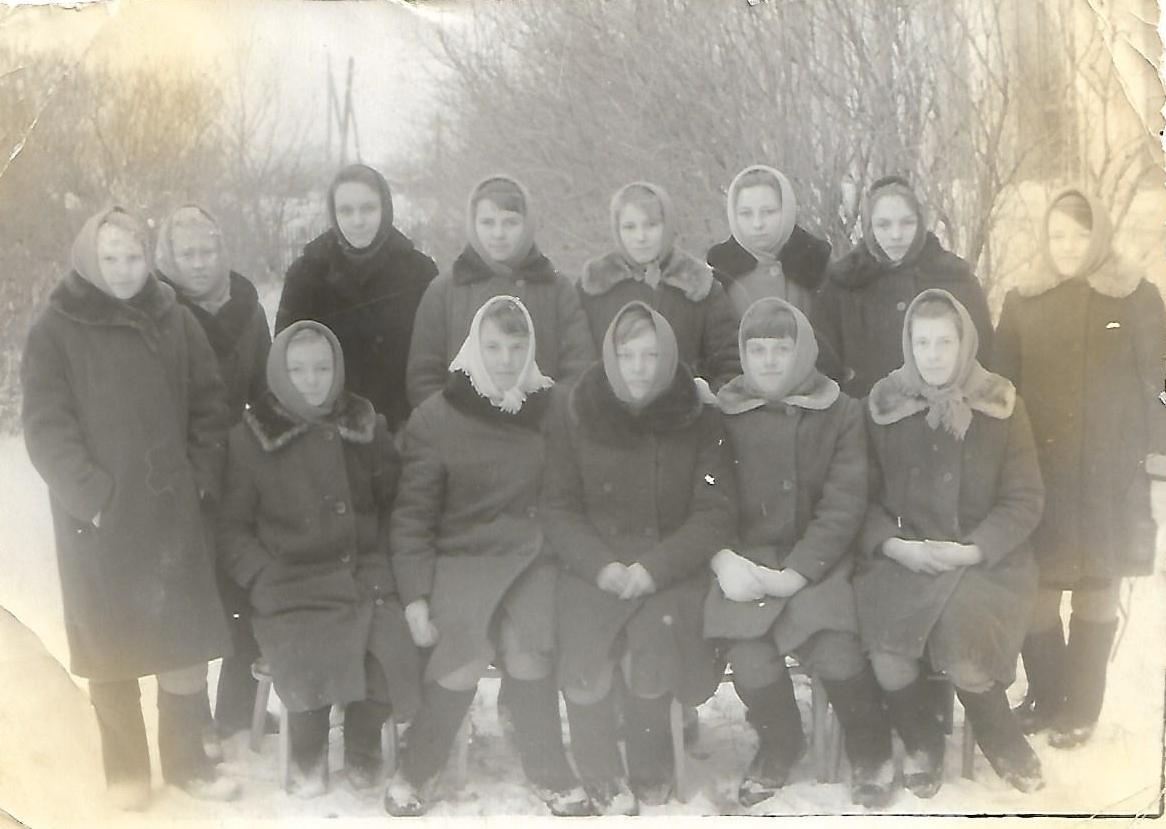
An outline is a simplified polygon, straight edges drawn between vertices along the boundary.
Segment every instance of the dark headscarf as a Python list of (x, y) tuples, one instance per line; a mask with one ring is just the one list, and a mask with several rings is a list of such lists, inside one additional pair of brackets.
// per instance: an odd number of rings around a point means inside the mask
[[(334, 178), (329, 188), (327, 198), (327, 212), (341, 251), (345, 259), (355, 264), (361, 264), (373, 258), (391, 235), (393, 228), (393, 207), (391, 190), (386, 180), (379, 172), (364, 164), (353, 164), (342, 169)], [(336, 217), (335, 194), (340, 185), (349, 182), (357, 182), (367, 186), (379, 195), (382, 209), (381, 220), (374, 239), (367, 247), (355, 248), (348, 241), (340, 228)]]
[[(925, 214), (914, 190), (904, 178), (897, 176), (887, 176), (876, 181), (869, 189), (862, 208), (863, 243), (870, 254), (881, 264), (889, 268), (898, 268), (910, 264), (918, 257), (926, 242), (928, 234), (925, 228)], [(905, 255), (899, 261), (892, 261), (878, 243), (873, 231), (872, 216), (878, 200), (888, 196), (899, 196), (912, 208), (916, 215), (918, 224), (916, 232)]]

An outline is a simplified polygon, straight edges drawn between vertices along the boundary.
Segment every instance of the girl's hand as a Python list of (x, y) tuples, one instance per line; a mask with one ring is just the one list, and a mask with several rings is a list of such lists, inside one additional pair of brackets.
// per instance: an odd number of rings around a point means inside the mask
[(982, 551), (975, 545), (967, 545), (954, 542), (926, 542), (934, 559), (947, 563), (955, 567), (976, 565), (983, 561)]
[(630, 600), (656, 592), (656, 586), (650, 574), (642, 564), (637, 562), (627, 567), (627, 579), (624, 589), (620, 595), (621, 599)]
[(796, 571), (788, 568), (777, 570), (765, 568), (758, 568), (762, 570), (761, 577), (763, 581), (765, 590), (768, 595), (779, 598), (787, 598), (792, 596), (808, 584), (808, 579)]
[(405, 607), (405, 615), (412, 639), (418, 648), (430, 648), (436, 644), (438, 637), (438, 632), (430, 619), (428, 603), (426, 599), (422, 598), (414, 601)]
[(892, 538), (884, 542), (882, 550), (884, 555), (896, 561), (911, 571), (931, 575), (937, 575), (954, 569), (957, 565), (949, 563), (935, 556), (932, 552), (932, 548), (929, 542), (912, 541), (898, 538)]
[(753, 602), (765, 597), (767, 593), (759, 572), (759, 568), (752, 562), (728, 549), (723, 549), (715, 555), (710, 563), (722, 592), (729, 601), (746, 602)]
[(597, 577), (596, 583), (599, 588), (621, 598), (628, 581), (628, 567), (620, 562), (611, 562), (603, 567)]
[(100, 528), (102, 514), (99, 512), (92, 520), (92, 525), (96, 528)]

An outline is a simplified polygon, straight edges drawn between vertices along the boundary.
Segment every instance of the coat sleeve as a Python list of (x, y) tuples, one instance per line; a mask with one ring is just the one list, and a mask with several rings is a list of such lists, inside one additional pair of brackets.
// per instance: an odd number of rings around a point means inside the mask
[(561, 333), (558, 372), (559, 376), (553, 379), (569, 384), (578, 378), (597, 358), (595, 347), (591, 334), (588, 320), (584, 312), (576, 288), (564, 277), (556, 275), (558, 308), (557, 317)]
[(430, 595), (433, 586), (437, 534), (446, 496), (446, 472), (439, 450), (439, 436), (429, 421), (425, 409), (416, 409), (403, 430), (403, 459), (400, 484), (390, 520), (389, 547), (394, 572), (402, 601), (407, 604)]
[(362, 557), (357, 570), (357, 579), (373, 598), (395, 593), (395, 579), (392, 571), (390, 554), (391, 548), (390, 523), (398, 488), (401, 469), (400, 457), (384, 416), (377, 414), (374, 434), (373, 447), (376, 454), (372, 477), (372, 490), (377, 512), (377, 545), (375, 555)]
[(989, 362), (993, 351), (993, 344), (994, 334), (990, 312), (983, 286), (973, 272), (969, 268), (967, 288), (964, 292), (964, 303), (971, 317), (979, 335), (979, 343), (977, 357), (982, 364)]
[(440, 391), (445, 382), (449, 363), (453, 356), (446, 354), (447, 328), (446, 303), (450, 282), (440, 277), (429, 284), (420, 302), (416, 313), (408, 357), (406, 375), (406, 390), (410, 405), (416, 408), (435, 392)]
[(256, 527), (260, 502), (256, 467), (258, 451), (247, 432), (248, 427), (245, 422), (236, 425), (229, 434), (226, 481), (216, 518), (216, 545), (220, 564), (234, 581), (245, 588), (251, 585), (263, 568), (272, 562), (273, 558), (258, 537)]
[(840, 383), (849, 382), (842, 349), (840, 298), (839, 291), (828, 274), (812, 302), (810, 318), (819, 346), (818, 369), (829, 377)]
[(868, 476), (867, 440), (860, 405), (857, 401), (848, 400), (842, 425), (834, 449), (821, 495), (814, 506), (812, 518), (786, 559), (785, 566), (795, 570), (813, 583), (822, 579), (838, 561), (848, 554), (862, 524), (867, 504)]
[(180, 306), (187, 338), (189, 355), (187, 385), (189, 421), (188, 428), (188, 453), (199, 490), (215, 500), (220, 497), (227, 447), (227, 435), (232, 419), (226, 396), (226, 389), (219, 373), (217, 359), (202, 328), (189, 310)]
[(288, 268), (276, 315), (274, 330), (276, 334), (293, 323), (305, 319), (314, 318), (315, 295), (313, 275), (305, 257), (301, 256)]
[(868, 450), (868, 501), (859, 538), (859, 552), (869, 557), (878, 555), (884, 542), (892, 538), (903, 536), (903, 531), (897, 518), (890, 513), (883, 504), (883, 494), (885, 487), (885, 482), (879, 450), (879, 443), (877, 435), (873, 434), (868, 410), (864, 415), (866, 426)]
[(253, 341), (251, 345), (254, 356), (252, 375), (248, 384), (248, 395), (247, 402), (253, 403), (258, 401), (266, 390), (266, 365), (271, 346), (272, 340), (265, 311), (262, 307), (257, 305), (255, 313)]
[(1021, 386), (1022, 360), (1019, 325), (1017, 317), (1017, 295), (1013, 292), (1009, 292), (1005, 299), (1000, 319), (993, 338), (993, 345), (990, 359), (987, 364), (988, 369), (1008, 378), (1014, 385)]
[(638, 560), (650, 574), (658, 590), (708, 567), (709, 561), (718, 550), (733, 542), (736, 524), (735, 502), (735, 478), (719, 413), (715, 418), (707, 418), (701, 429), (701, 445), (696, 466), (689, 516), (681, 525)]
[(966, 535), (964, 542), (977, 545), (984, 556), (984, 566), (993, 567), (1024, 542), (1039, 525), (1044, 505), (1044, 489), (1029, 420), (1022, 400), (1018, 397), (1008, 425), (1008, 434), (1003, 466), (998, 477), (996, 502), (978, 526)]
[(68, 377), (67, 362), (43, 315), (31, 328), (27, 340), (21, 368), (22, 389), (22, 426), (25, 441), (32, 463), (46, 483), (52, 495), (70, 515), (82, 522), (89, 523), (109, 504), (114, 488), (113, 478), (96, 463), (87, 444), (76, 407), (76, 401)]
[(741, 372), (737, 337), (739, 321), (731, 299), (719, 282), (714, 279), (708, 296), (704, 301), (706, 305), (703, 322), (700, 365), (693, 368), (696, 374), (706, 379), (714, 392)]
[(562, 395), (548, 418), (547, 447), (547, 460), (544, 472), (540, 511), (543, 528), (552, 551), (565, 569), (594, 585), (603, 566), (619, 560), (597, 531), (586, 513), (584, 485), (578, 459), (579, 449), (572, 434), (569, 415), (569, 395)]

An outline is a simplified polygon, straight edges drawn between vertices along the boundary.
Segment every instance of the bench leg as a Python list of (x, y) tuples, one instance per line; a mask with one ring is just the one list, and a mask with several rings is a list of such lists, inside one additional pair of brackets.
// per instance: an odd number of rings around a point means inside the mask
[(962, 757), (962, 776), (967, 779), (971, 780), (975, 780), (975, 773), (974, 768), (976, 743), (973, 728), (970, 722), (967, 721), (965, 713), (965, 720), (963, 734)]
[(687, 760), (684, 739), (684, 712), (682, 704), (674, 697), (670, 704), (670, 727), (674, 764), (674, 787), (676, 800), (683, 803), (688, 801)]
[(827, 755), (828, 750), (827, 734), (829, 714), (827, 699), (824, 686), (815, 675), (811, 680), (811, 709), (812, 715), (811, 734), (813, 762), (817, 779), (821, 783), (829, 782), (829, 761)]
[(832, 783), (842, 782), (842, 773), (841, 769), (843, 753), (843, 734), (841, 725), (836, 716), (830, 717), (831, 725), (829, 733), (829, 758), (827, 782)]
[(290, 788), (291, 780), (290, 755), (290, 735), (288, 711), (281, 701), (279, 707), (278, 761), (279, 765), (279, 779), (282, 788), (286, 791)]
[(381, 742), (384, 772), (386, 776), (391, 777), (395, 774), (397, 766), (398, 740), (395, 717), (389, 716), (382, 725)]
[(251, 722), (249, 746), (252, 752), (260, 752), (265, 731), (267, 707), (272, 687), (272, 679), (268, 677), (258, 680)]
[(467, 711), (456, 736), (454, 745), (453, 772), (454, 777), (453, 784), (456, 789), (462, 788), (466, 781), (468, 773), (468, 763), (469, 747), (472, 729), (471, 712)]

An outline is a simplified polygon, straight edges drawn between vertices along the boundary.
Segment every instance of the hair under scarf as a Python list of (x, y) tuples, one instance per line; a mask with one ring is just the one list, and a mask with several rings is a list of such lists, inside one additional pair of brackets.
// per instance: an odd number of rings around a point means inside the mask
[[(1055, 194), (1050, 201), (1046, 210), (1040, 233), (1040, 245), (1045, 265), (1055, 282), (1070, 278), (1088, 276), (1099, 269), (1110, 258), (1113, 232), (1108, 212), (1103, 204), (1095, 194), (1078, 188), (1067, 188)], [(1058, 202), (1066, 198), (1085, 202), (1092, 214), (1092, 226), (1090, 239), (1086, 252), (1077, 268), (1071, 273), (1062, 273), (1056, 266), (1051, 258), (1048, 231), (1050, 217), (1058, 208)]]
[[(609, 208), (612, 230), (617, 250), (630, 271), (653, 288), (658, 284), (661, 276), (661, 264), (666, 262), (673, 249), (676, 235), (676, 222), (673, 202), (665, 189), (652, 183), (644, 181), (636, 181), (622, 187), (613, 196)], [(642, 191), (654, 198), (660, 207), (663, 228), (660, 251), (656, 259), (647, 265), (637, 262), (630, 254), (623, 242), (620, 230), (621, 213), (628, 204), (636, 202), (636, 190)]]
[[(160, 227), (155, 250), (155, 260), (157, 269), (177, 286), (190, 299), (214, 314), (230, 297), (230, 270), (219, 223), (211, 213), (201, 206), (191, 203), (180, 207), (170, 214)], [(208, 234), (218, 247), (218, 265), (211, 286), (201, 294), (193, 293), (175, 259), (173, 235), (175, 230), (198, 231)]]
[[(729, 224), (733, 238), (762, 265), (771, 265), (777, 262), (777, 258), (793, 232), (797, 216), (797, 202), (793, 188), (787, 177), (775, 168), (755, 163), (738, 172), (729, 186), (727, 198), (727, 209)], [(738, 197), (743, 188), (742, 179), (752, 173), (763, 173), (772, 178), (781, 201), (781, 224), (776, 242), (767, 249), (755, 248), (746, 243), (746, 235), (742, 232), (736, 210)], [(760, 183), (750, 183), (747, 187), (766, 186)]]
[[(269, 388), (281, 405), (290, 413), (305, 421), (312, 422), (322, 421), (330, 415), (344, 387), (345, 377), (343, 351), (337, 338), (327, 326), (313, 320), (302, 320), (289, 325), (274, 338), (267, 360), (266, 377)], [(307, 328), (321, 335), (331, 346), (334, 371), (331, 387), (325, 400), (318, 406), (310, 404), (295, 387), (290, 378), (287, 363), (288, 345), (297, 334)]]
[[(467, 337), (448, 368), (450, 372), (460, 371), (467, 375), (475, 391), (496, 407), (511, 415), (520, 411), (528, 395), (551, 387), (554, 381), (540, 372), (536, 362), (534, 329), (531, 317), (521, 300), (512, 296), (500, 295), (488, 299), (474, 315)], [(481, 324), (493, 305), (508, 302), (518, 307), (525, 318), (530, 340), (525, 362), (513, 387), (503, 391), (497, 388), (484, 363), (481, 344)]]
[[(605, 334), (602, 346), (603, 366), (608, 383), (615, 397), (634, 412), (641, 411), (665, 392), (673, 382), (679, 365), (679, 351), (674, 331), (666, 319), (644, 302), (635, 300), (626, 304), (615, 314)], [(641, 399), (635, 400), (621, 374), (615, 341), (615, 332), (623, 316), (634, 309), (639, 309), (647, 312), (657, 336), (658, 359), (649, 392)]]
[[(472, 189), (467, 199), (466, 218), (466, 233), (469, 244), (487, 266), (494, 272), (503, 276), (513, 276), (515, 270), (527, 260), (535, 246), (534, 241), (536, 224), (529, 192), (521, 182), (510, 176), (503, 174), (494, 174), (479, 181)], [(501, 185), (506, 188), (512, 188), (520, 195), (524, 220), (523, 232), (513, 253), (506, 261), (498, 262), (492, 259), (479, 238), (476, 223), (477, 205), (483, 200), (491, 200), (489, 194), (481, 195), (482, 191), (493, 185)]]
[(150, 263), (147, 229), (143, 223), (123, 208), (115, 206), (99, 212), (88, 219), (83, 225), (74, 241), (71, 251), (71, 263), (73, 270), (85, 280), (112, 298), (118, 299), (102, 275), (97, 252), (97, 238), (100, 228), (107, 223), (128, 232), (140, 242), (148, 270)]
[[(386, 180), (378, 171), (364, 164), (354, 164), (343, 168), (335, 176), (329, 188), (327, 196), (327, 211), (332, 228), (345, 258), (357, 264), (374, 257), (390, 236), (393, 228), (393, 206), (391, 190)], [(339, 225), (336, 214), (335, 201), (336, 192), (340, 185), (349, 182), (363, 183), (379, 195), (382, 210), (380, 224), (372, 241), (367, 247), (357, 248), (349, 243)]]
[[(870, 254), (883, 265), (889, 268), (897, 268), (910, 263), (919, 255), (926, 241), (925, 216), (922, 206), (915, 192), (906, 179), (898, 176), (888, 176), (875, 181), (868, 191), (863, 204), (861, 213), (862, 217), (863, 243)], [(872, 219), (874, 210), (878, 201), (889, 196), (897, 196), (903, 199), (914, 212), (917, 218), (917, 229), (908, 249), (899, 261), (892, 261), (879, 244), (874, 233)]]

